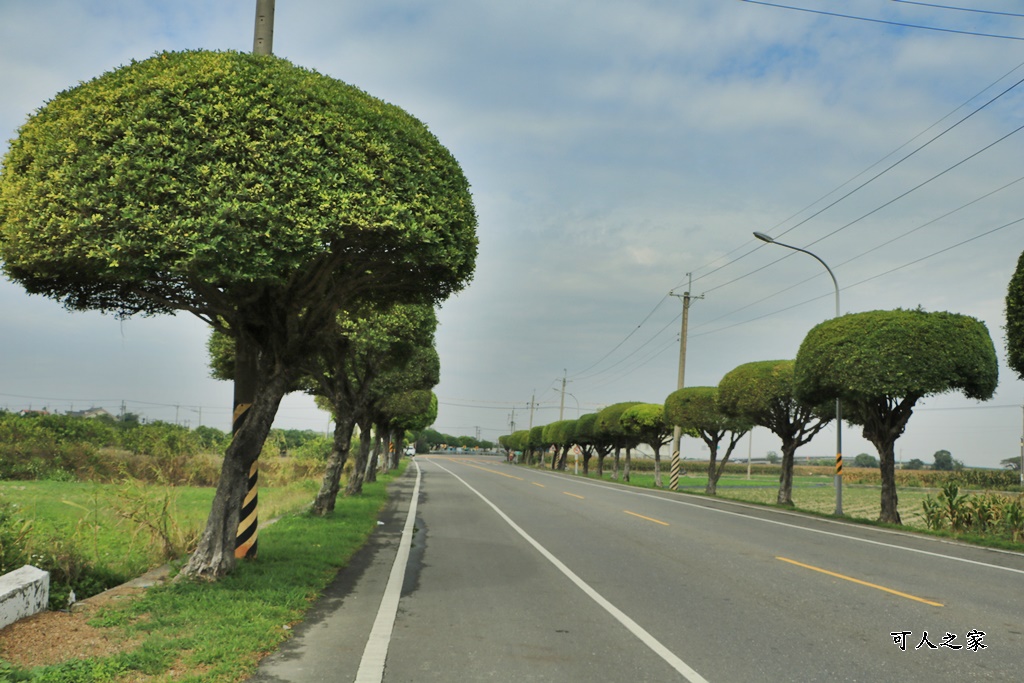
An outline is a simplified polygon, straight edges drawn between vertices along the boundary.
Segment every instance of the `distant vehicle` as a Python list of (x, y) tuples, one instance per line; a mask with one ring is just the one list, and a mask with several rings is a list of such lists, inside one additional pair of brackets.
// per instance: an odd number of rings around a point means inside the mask
[(411, 457), (415, 455), (416, 451), (414, 446), (410, 446), (406, 448), (405, 454), (406, 456)]

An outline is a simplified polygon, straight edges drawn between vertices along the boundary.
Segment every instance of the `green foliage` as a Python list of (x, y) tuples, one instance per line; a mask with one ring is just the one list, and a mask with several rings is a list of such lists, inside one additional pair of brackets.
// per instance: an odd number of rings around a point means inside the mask
[(915, 458), (904, 464), (903, 469), (906, 470), (921, 470), (925, 469), (925, 464), (921, 459)]
[(860, 453), (852, 459), (852, 467), (865, 468), (877, 468), (879, 464), (878, 458), (866, 453)]
[(546, 425), (543, 429), (543, 443), (554, 445), (561, 447), (574, 443), (576, 420), (561, 420)]
[(1024, 534), (1024, 500), (1021, 496), (1011, 497), (1006, 495), (989, 493), (961, 494), (955, 481), (948, 481), (942, 488), (942, 492), (936, 497), (928, 496), (922, 503), (926, 523), (929, 529), (936, 530), (950, 529), (955, 533), (969, 532), (986, 536), (1002, 536), (1014, 543), (1019, 542)]
[(624, 447), (628, 444), (634, 445), (638, 442), (635, 436), (627, 433), (621, 421), (622, 415), (630, 408), (639, 404), (639, 402), (622, 402), (607, 406), (598, 412), (594, 427), (594, 434), (599, 439), (611, 442)]
[(802, 342), (795, 364), (795, 393), (804, 403), (819, 404), (839, 397), (844, 401), (844, 418), (861, 422), (866, 417), (853, 411), (847, 416), (845, 405), (855, 406), (887, 397), (921, 397), (959, 390), (969, 398), (987, 400), (995, 392), (998, 375), (998, 365), (994, 347), (986, 326), (975, 318), (954, 313), (899, 309), (850, 314), (821, 323), (811, 330)]
[(7, 274), (31, 291), (61, 300), (68, 308), (156, 312), (245, 299), (255, 283), (284, 288), (332, 249), (359, 273), (387, 274), (392, 288), (407, 287), (430, 299), (442, 299), (465, 284), (475, 262), (475, 218), (467, 183), (457, 163), (419, 121), (353, 87), (275, 57), (228, 52), (164, 53), (117, 69), (59, 94), (31, 116), (7, 151), (0, 180), (0, 252)]
[(1016, 269), (1009, 283), (1005, 303), (1007, 360), (1009, 367), (1017, 373), (1019, 378), (1024, 379), (1024, 251), (1018, 260)]
[(692, 436), (694, 431), (701, 433), (717, 433), (726, 431), (745, 432), (750, 429), (751, 423), (747, 418), (729, 416), (721, 410), (719, 402), (719, 391), (717, 387), (685, 387), (670, 394), (666, 399), (664, 406), (664, 418), (667, 423), (682, 427), (685, 433)]
[(934, 461), (932, 467), (933, 470), (944, 471), (950, 471), (962, 469), (962, 464), (952, 458), (952, 454), (947, 450), (940, 450), (934, 453)]
[(645, 443), (649, 445), (656, 451), (670, 440), (674, 427), (666, 423), (664, 419), (664, 406), (660, 404), (648, 404), (640, 403), (628, 407), (620, 416), (620, 424), (626, 435), (634, 437), (641, 443)]

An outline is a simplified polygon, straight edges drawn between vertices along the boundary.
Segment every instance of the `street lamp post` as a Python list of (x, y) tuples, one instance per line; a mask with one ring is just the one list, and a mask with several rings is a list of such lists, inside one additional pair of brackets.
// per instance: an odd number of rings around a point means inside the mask
[[(835, 489), (836, 495), (835, 514), (840, 517), (843, 513), (842, 506), (842, 417), (841, 400), (837, 397), (835, 402), (836, 418), (836, 452)], [(755, 231), (753, 235), (758, 239), (764, 242), (780, 246), (809, 255), (818, 261), (826, 270), (832, 279), (835, 290), (835, 318), (840, 316), (840, 297), (838, 283), (830, 267), (819, 257), (810, 251), (791, 245), (779, 242), (767, 234)]]

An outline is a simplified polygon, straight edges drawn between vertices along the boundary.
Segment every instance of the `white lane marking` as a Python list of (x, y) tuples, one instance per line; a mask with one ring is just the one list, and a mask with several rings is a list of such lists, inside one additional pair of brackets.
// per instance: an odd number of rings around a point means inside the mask
[(538, 542), (531, 537), (499, 508), (460, 477), (433, 459), (431, 462), (458, 480), (496, 512), (501, 518), (580, 589), (624, 626), (636, 637), (691, 683), (709, 683), (705, 679), (648, 632), (596, 591)]
[(386, 660), (398, 608), (412, 541), (422, 472), (418, 464), (414, 458), (417, 475), (408, 514), (399, 547), (380, 606), (363, 653), (359, 668), (355, 679), (356, 683), (380, 683), (383, 679)]
[[(579, 481), (578, 484), (588, 486), (695, 508), (706, 511), (729, 515), (807, 532), (820, 534), (928, 556), (946, 559), (963, 563), (1016, 573), (1024, 575), (1024, 569), (996, 565), (980, 561), (873, 540), (850, 535), (803, 526), (786, 522), (754, 516), (652, 494), (634, 491), (618, 486), (601, 485), (595, 482)], [(715, 499), (717, 503), (732, 504), (754, 510), (762, 510), (762, 508), (744, 505), (722, 499)], [(784, 511), (764, 509), (764, 511), (780, 514), (795, 514)], [(917, 539), (931, 541), (935, 540), (928, 537), (913, 536)], [(834, 520), (821, 519), (816, 521), (839, 523)], [(900, 534), (886, 529), (871, 529), (875, 531), (885, 531)]]

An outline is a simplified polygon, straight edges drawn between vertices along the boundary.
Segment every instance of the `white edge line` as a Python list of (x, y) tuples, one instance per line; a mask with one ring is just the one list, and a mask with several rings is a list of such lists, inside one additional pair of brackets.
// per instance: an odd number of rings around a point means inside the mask
[(529, 535), (493, 503), (459, 476), (436, 461), (430, 461), (459, 481), (488, 505), (512, 528), (587, 595), (603, 608), (674, 669), (692, 683), (709, 683), (704, 678), (673, 653), (652, 635), (600, 594), (539, 543)]
[(361, 659), (359, 668), (355, 679), (356, 683), (378, 683), (383, 680), (384, 671), (387, 655), (399, 604), (404, 577), (410, 553), (413, 534), (422, 473), (418, 463), (413, 459), (417, 472), (417, 476), (407, 517), (397, 555), (393, 564), (381, 603)]

